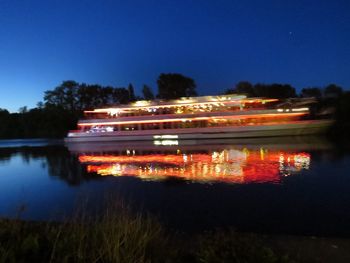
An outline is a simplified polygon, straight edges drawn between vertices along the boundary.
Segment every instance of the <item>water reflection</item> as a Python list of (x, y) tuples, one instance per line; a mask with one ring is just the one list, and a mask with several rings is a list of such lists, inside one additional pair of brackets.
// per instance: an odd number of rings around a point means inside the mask
[(311, 156), (310, 151), (314, 148), (310, 140), (293, 144), (286, 144), (286, 139), (279, 139), (272, 141), (271, 139), (259, 140), (259, 145), (251, 141), (228, 141), (223, 140), (206, 142), (205, 146), (202, 141), (186, 141), (181, 144), (158, 143), (154, 144), (146, 143), (139, 143), (134, 145), (112, 144), (102, 144), (96, 143), (79, 145), (75, 144), (69, 146), (71, 151), (77, 155), (80, 162), (89, 174), (104, 176), (134, 176), (145, 180), (154, 181), (177, 178), (193, 182), (206, 182), (245, 183), (281, 183), (284, 177), (299, 173), (304, 170), (308, 170), (311, 162)]
[[(70, 185), (78, 185), (83, 181), (88, 180), (92, 177), (87, 175), (83, 168), (79, 163), (77, 156), (71, 155), (69, 151), (62, 145), (50, 143), (46, 145), (32, 146), (31, 140), (29, 140), (28, 146), (14, 147), (8, 147), (8, 143), (4, 144), (0, 144), (0, 166), (11, 168), (13, 168), (13, 164), (11, 164), (11, 160), (13, 160), (17, 157), (20, 158), (21, 162), (18, 166), (24, 166), (31, 167), (31, 162), (33, 165), (39, 162), (41, 167), (46, 170), (48, 175), (62, 179)], [(13, 177), (14, 179), (17, 175), (15, 173)], [(30, 172), (28, 168), (28, 177)]]
[(165, 143), (144, 142), (130, 143), (88, 143), (70, 144), (66, 147), (50, 144), (46, 146), (32, 147), (10, 147), (6, 144), (0, 148), (0, 165), (9, 165), (9, 161), (16, 156), (20, 157), (24, 163), (40, 161), (42, 166), (46, 168), (50, 176), (62, 179), (70, 185), (78, 185), (87, 180), (102, 178), (106, 176), (131, 176), (150, 181), (159, 181), (173, 179), (194, 182), (209, 183), (213, 182), (236, 183), (246, 184), (251, 183), (273, 183), (278, 184), (282, 183), (285, 177), (298, 174), (309, 169), (312, 162), (312, 152), (328, 149), (332, 146), (322, 138), (315, 137), (275, 138), (236, 140), (178, 141), (177, 145)]
[(18, 147), (9, 147), (8, 143), (0, 144), (0, 216), (16, 216), (16, 207), (23, 204), (27, 206), (24, 217), (32, 220), (58, 219), (74, 211), (74, 202), (83, 196), (92, 201), (94, 206), (100, 206), (106, 193), (111, 191), (132, 204), (135, 209), (141, 209), (159, 216), (161, 221), (178, 230), (193, 231), (225, 226), (231, 226), (243, 231), (276, 233), (336, 235), (350, 236), (349, 222), (350, 184), (348, 173), (350, 166), (350, 152), (345, 143), (333, 144), (321, 137), (293, 137), (291, 138), (270, 138), (251, 140), (178, 141), (178, 145), (170, 145), (166, 143), (109, 143), (82, 144), (33, 146), (32, 142)]

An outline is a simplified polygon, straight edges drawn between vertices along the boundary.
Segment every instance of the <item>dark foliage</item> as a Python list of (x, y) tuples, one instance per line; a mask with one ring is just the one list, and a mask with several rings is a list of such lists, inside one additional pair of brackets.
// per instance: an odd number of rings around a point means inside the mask
[(161, 73), (157, 81), (158, 87), (158, 97), (161, 99), (176, 99), (182, 97), (186, 97), (193, 96), (197, 95), (196, 90), (195, 92), (196, 85), (193, 79), (184, 76), (180, 74), (174, 73), (169, 73), (167, 74)]
[(155, 97), (150, 87), (146, 85), (144, 85), (142, 90), (143, 96), (144, 99), (147, 100), (153, 100)]
[[(36, 108), (28, 110), (27, 107), (22, 107), (18, 113), (10, 113), (5, 109), (0, 109), (0, 138), (6, 139), (17, 138), (46, 138), (63, 137), (67, 134), (68, 130), (75, 129), (77, 121), (83, 115), (83, 111), (100, 107), (105, 107), (132, 102), (139, 99), (151, 100), (157, 97), (161, 99), (173, 99), (196, 95), (196, 85), (193, 79), (184, 76), (176, 73), (160, 74), (157, 81), (159, 94), (155, 96), (150, 87), (144, 85), (142, 90), (143, 99), (135, 95), (133, 85), (129, 84), (128, 88), (85, 84), (70, 80), (64, 81), (58, 86), (52, 90), (46, 91), (44, 95), (44, 102), (39, 102)], [(315, 112), (323, 112), (323, 114), (336, 119), (336, 123), (334, 131), (348, 131), (350, 128), (350, 97), (349, 92), (345, 92), (341, 87), (334, 84), (330, 84), (323, 89), (315, 87), (301, 89), (300, 97), (315, 97), (319, 102), (313, 107)], [(254, 85), (247, 81), (241, 81), (232, 89), (225, 91), (226, 94), (236, 93), (245, 94), (249, 97), (262, 97), (283, 99), (287, 98), (298, 97), (294, 88), (288, 84), (256, 84)]]
[(254, 87), (250, 82), (244, 81), (240, 81), (242, 82), (237, 83), (235, 91), (240, 94), (245, 94), (250, 97), (252, 97), (256, 96), (256, 91), (255, 93)]
[(255, 95), (259, 97), (278, 98), (289, 98), (296, 97), (296, 93), (295, 88), (288, 84), (269, 84), (271, 85), (263, 84), (256, 84), (254, 87)]
[(296, 97), (296, 93), (295, 88), (288, 84), (261, 84), (259, 83), (254, 85), (249, 82), (245, 81), (240, 81), (242, 82), (237, 83), (234, 89), (227, 90), (225, 93), (227, 94), (232, 93), (245, 94), (249, 97), (256, 97), (277, 98), (281, 99), (283, 98), (287, 98)]
[(322, 92), (320, 88), (316, 87), (311, 87), (313, 88), (303, 88), (301, 92), (301, 97), (310, 97), (321, 98), (322, 96)]
[(98, 107), (102, 107), (114, 105), (119, 104), (123, 104), (128, 103), (135, 100), (134, 88), (133, 88), (132, 84), (129, 84), (128, 88), (120, 88), (107, 86), (105, 87), (96, 84), (90, 85), (84, 83), (80, 84), (74, 81), (64, 81), (61, 85), (57, 87), (53, 90), (45, 91), (44, 101), (46, 106), (54, 105), (70, 111), (80, 111), (88, 109), (92, 109)]
[(53, 222), (31, 222), (15, 220), (0, 219), (0, 262), (129, 262), (192, 262), (196, 263), (205, 262), (247, 262), (284, 263), (293, 262), (289, 257), (281, 252), (263, 244), (261, 238), (256, 235), (250, 234), (237, 233), (232, 230), (227, 231), (219, 230), (199, 236), (182, 236), (173, 234), (170, 230), (165, 228), (152, 216), (133, 213), (129, 207), (122, 203), (118, 204), (110, 203), (102, 211), (102, 215), (98, 217), (87, 216), (88, 209), (83, 205), (77, 209), (77, 214), (71, 219), (61, 223)]
[(129, 84), (128, 88), (129, 98), (129, 102), (135, 101), (136, 99), (135, 93), (134, 92), (134, 88), (132, 84)]
[(30, 110), (23, 106), (18, 113), (10, 113), (6, 110), (0, 109), (0, 121), (2, 124), (0, 127), (0, 138), (5, 138), (9, 139), (16, 138), (62, 138), (67, 134), (68, 130), (75, 129), (77, 121), (83, 114), (83, 110), (92, 109), (98, 107), (104, 107), (119, 104), (124, 104), (129, 102), (135, 100), (134, 87), (130, 84), (128, 88), (105, 87), (98, 85), (90, 85), (69, 80), (70, 81), (63, 81), (61, 85), (52, 90), (46, 91), (44, 95), (44, 103), (38, 103), (38, 107)]
[(331, 134), (335, 136), (337, 139), (339, 134), (343, 134), (348, 139), (348, 135), (350, 131), (350, 93), (348, 90), (347, 92), (343, 92), (342, 95), (337, 98), (331, 98), (326, 100), (327, 104), (330, 105), (335, 108), (335, 116), (336, 122), (332, 130), (331, 129)]
[(0, 114), (0, 121), (2, 124), (0, 127), (0, 138), (55, 138), (64, 137), (69, 129), (75, 128), (76, 122), (79, 117), (79, 113), (72, 112), (62, 108), (62, 107), (51, 105), (45, 108), (35, 108), (23, 113), (10, 113)]
[(324, 93), (325, 97), (334, 98), (339, 98), (343, 93), (343, 89), (340, 87), (334, 84), (331, 84), (329, 85), (325, 88)]

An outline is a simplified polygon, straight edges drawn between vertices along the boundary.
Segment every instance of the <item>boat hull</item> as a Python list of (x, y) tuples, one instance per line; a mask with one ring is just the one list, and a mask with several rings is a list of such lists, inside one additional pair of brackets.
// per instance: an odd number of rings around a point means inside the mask
[(329, 120), (306, 120), (304, 121), (297, 121), (280, 124), (260, 125), (225, 127), (185, 128), (181, 129), (144, 130), (140, 131), (103, 132), (99, 133), (91, 133), (81, 132), (69, 133), (64, 142), (97, 142), (120, 141), (138, 141), (171, 140), (215, 139), (220, 138), (245, 138), (264, 137), (287, 136), (292, 136), (316, 134), (323, 134), (332, 125), (333, 121)]

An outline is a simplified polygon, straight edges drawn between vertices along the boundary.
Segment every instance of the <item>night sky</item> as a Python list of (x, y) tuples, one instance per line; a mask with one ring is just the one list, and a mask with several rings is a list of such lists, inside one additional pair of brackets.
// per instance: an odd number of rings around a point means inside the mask
[(238, 81), (247, 80), (253, 83), (288, 83), (299, 89), (309, 86), (324, 86), (330, 83), (335, 83), (346, 89), (350, 89), (350, 1), (329, 0), (301, 1), (227, 1), (215, 0), (126, 1), (116, 1), (15, 0), (0, 0), (0, 108), (16, 111), (22, 106), (35, 107), (36, 103), (42, 100), (44, 91), (54, 88), (64, 80), (74, 80), (91, 84), (96, 83), (104, 85), (125, 86), (132, 82), (139, 96), (143, 84), (149, 84), (156, 92), (156, 80), (160, 73), (177, 72), (193, 78), (197, 84), (197, 91), (202, 95), (219, 93), (234, 86)]

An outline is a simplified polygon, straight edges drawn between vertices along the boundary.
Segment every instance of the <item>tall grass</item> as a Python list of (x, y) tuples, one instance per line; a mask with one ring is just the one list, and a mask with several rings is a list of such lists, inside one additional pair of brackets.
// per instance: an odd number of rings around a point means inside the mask
[(164, 229), (160, 223), (153, 217), (147, 214), (135, 213), (129, 206), (115, 198), (107, 198), (104, 207), (93, 216), (88, 202), (81, 202), (73, 216), (63, 222), (30, 222), (17, 219), (0, 219), (0, 263), (23, 262), (110, 262), (125, 263), (164, 262), (168, 263), (175, 262), (193, 262), (197, 263), (228, 262), (242, 262), (246, 263), (261, 262), (268, 263), (291, 262), (288, 257), (279, 256), (271, 249), (267, 247), (254, 235), (236, 233), (232, 230), (219, 230), (197, 235), (180, 234)]
[(27, 222), (19, 220), (0, 220), (0, 262), (121, 262), (151, 262), (158, 261), (156, 250), (165, 244), (167, 239), (161, 226), (156, 220), (148, 215), (144, 215), (132, 213), (130, 207), (120, 202), (108, 202), (100, 216), (92, 216), (88, 214), (84, 207), (79, 208), (74, 216), (62, 223), (39, 223)]

